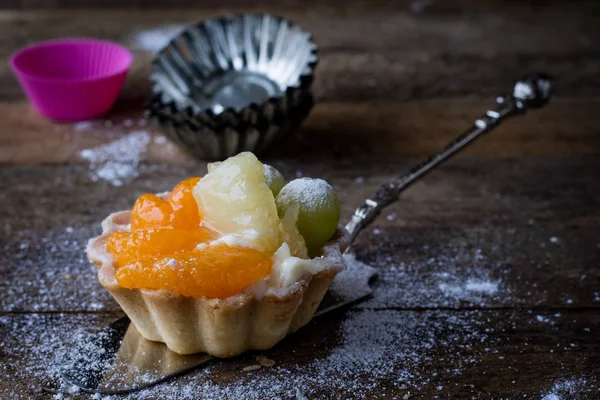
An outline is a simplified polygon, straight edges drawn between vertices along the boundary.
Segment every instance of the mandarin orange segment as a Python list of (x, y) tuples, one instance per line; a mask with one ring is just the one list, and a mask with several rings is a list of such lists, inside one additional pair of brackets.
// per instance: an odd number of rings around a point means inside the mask
[(167, 198), (167, 202), (172, 206), (171, 226), (176, 229), (193, 229), (198, 227), (201, 221), (201, 217), (199, 213), (198, 206), (192, 194), (192, 189), (201, 179), (197, 177), (193, 177), (185, 180), (178, 184), (172, 191)]
[(166, 256), (173, 253), (186, 251), (194, 249), (198, 244), (212, 240), (217, 238), (217, 233), (207, 228), (202, 227), (194, 230), (181, 230), (166, 228), (155, 228), (130, 232), (116, 232), (110, 235), (107, 242), (107, 251), (114, 256), (117, 267), (136, 261), (143, 258), (152, 257)]
[(209, 245), (200, 250), (196, 248), (198, 244), (208, 242), (217, 238), (217, 233), (201, 225), (201, 216), (192, 191), (201, 178), (190, 178), (178, 184), (165, 200), (151, 194), (145, 194), (139, 197), (132, 210), (131, 219), (131, 232), (116, 232), (111, 234), (107, 241), (107, 251), (114, 256), (117, 270), (115, 275), (120, 285), (126, 288), (135, 288), (151, 290), (163, 289), (186, 296), (217, 298), (223, 298), (239, 293), (257, 280), (270, 274), (272, 266), (271, 259), (255, 249), (230, 246), (226, 244)]
[(216, 298), (225, 298), (239, 293), (256, 281), (270, 274), (272, 266), (272, 260), (255, 249), (229, 246), (225, 244), (216, 244), (200, 250), (193, 250), (173, 254), (168, 257), (138, 260), (119, 268), (116, 273), (116, 278), (119, 284), (126, 288), (136, 288), (150, 290), (158, 290), (163, 289), (186, 296)]
[(154, 194), (142, 194), (136, 201), (133, 207), (131, 215), (131, 230), (146, 229), (154, 227), (164, 227), (170, 225), (171, 215), (173, 211), (171, 205)]
[(192, 194), (192, 190), (201, 178), (194, 177), (185, 180), (178, 184), (171, 192), (165, 200), (153, 194), (144, 194), (139, 197), (133, 207), (131, 217), (131, 230), (145, 229), (159, 227), (171, 227), (177, 229), (194, 229), (200, 226), (201, 219), (197, 205)]

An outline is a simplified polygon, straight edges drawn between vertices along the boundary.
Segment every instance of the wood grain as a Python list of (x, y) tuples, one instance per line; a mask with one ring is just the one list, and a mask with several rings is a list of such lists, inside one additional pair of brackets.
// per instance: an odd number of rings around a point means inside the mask
[[(359, 236), (356, 246), (357, 256), (380, 270), (375, 299), (366, 303), (368, 307), (424, 308), (467, 307), (599, 307), (600, 277), (597, 267), (600, 263), (600, 202), (600, 193), (595, 177), (600, 165), (595, 158), (570, 161), (558, 158), (515, 160), (457, 160), (419, 183), (380, 217), (368, 231)], [(166, 191), (184, 177), (203, 173), (205, 166), (193, 164), (161, 164), (140, 166), (140, 176), (125, 186), (117, 187), (91, 180), (86, 166), (44, 167), (13, 167), (0, 170), (0, 179), (7, 187), (0, 195), (0, 217), (4, 224), (0, 237), (6, 262), (0, 264), (0, 276), (6, 276), (0, 296), (1, 309), (17, 312), (36, 312), (117, 311), (118, 307), (96, 282), (95, 272), (83, 254), (87, 240), (99, 233), (99, 223), (109, 213), (130, 207), (139, 193)], [(380, 185), (408, 167), (408, 163), (373, 163), (361, 166), (340, 162), (335, 165), (276, 161), (275, 165), (290, 179), (300, 170), (304, 175), (324, 178), (333, 184), (343, 202), (342, 221), (346, 221), (356, 207)], [(471, 299), (445, 295), (437, 286), (441, 284), (455, 284), (473, 276), (500, 282), (502, 291), (497, 295)], [(456, 275), (457, 282), (442, 279), (444, 271)]]
[[(554, 3), (552, 7), (539, 7), (532, 4), (488, 1), (474, 7), (461, 2), (435, 3), (423, 15), (411, 11), (409, 2), (383, 2), (370, 7), (356, 0), (341, 8), (315, 3), (309, 11), (297, 7), (298, 3), (276, 6), (272, 12), (291, 18), (313, 33), (320, 47), (320, 61), (314, 85), (318, 105), (302, 130), (304, 134), (290, 141), (281, 156), (301, 157), (307, 154), (323, 157), (324, 149), (333, 149), (337, 156), (360, 157), (422, 156), (436, 149), (493, 104), (494, 97), (510, 90), (515, 79), (528, 72), (542, 70), (556, 76), (556, 97), (548, 108), (511, 124), (471, 151), (481, 155), (519, 156), (552, 154), (593, 153), (600, 150), (595, 114), (600, 72), (598, 6), (596, 2)], [(126, 119), (140, 120), (148, 92), (149, 64), (153, 56), (142, 48), (141, 35), (166, 29), (224, 13), (208, 4), (201, 9), (134, 12), (105, 10), (91, 12), (71, 11), (1, 12), (0, 34), (11, 39), (0, 43), (0, 60), (26, 44), (54, 37), (75, 36), (101, 37), (121, 42), (134, 49), (136, 60), (120, 100), (108, 119), (115, 124), (109, 130), (100, 123), (89, 132), (74, 132), (69, 124), (56, 124), (39, 117), (27, 104), (6, 63), (0, 63), (0, 115), (4, 116), (0, 142), (0, 163), (39, 164), (77, 161), (79, 150), (113, 139), (125, 130), (121, 124)], [(146, 157), (151, 161), (176, 161), (189, 158), (172, 146), (152, 146)], [(229, 11), (245, 10), (250, 5), (237, 1)]]
[[(599, 367), (597, 356), (600, 351), (597, 335), (600, 328), (600, 313), (583, 310), (562, 311), (557, 318), (555, 311), (500, 310), (476, 311), (457, 310), (453, 311), (372, 311), (386, 314), (393, 325), (384, 327), (375, 323), (371, 328), (396, 330), (401, 338), (388, 349), (403, 355), (389, 374), (396, 377), (404, 367), (414, 372), (415, 379), (378, 382), (372, 389), (380, 399), (402, 398), (407, 395), (412, 399), (446, 398), (450, 399), (479, 398), (540, 398), (551, 392), (555, 381), (566, 374), (586, 379), (586, 385), (574, 386), (571, 399), (593, 399), (597, 394)], [(357, 393), (347, 389), (352, 383), (341, 378), (337, 385), (318, 385), (323, 378), (310, 368), (311, 363), (324, 359), (341, 342), (340, 331), (345, 319), (355, 317), (358, 312), (338, 312), (325, 322), (317, 320), (264, 354), (277, 363), (275, 367), (244, 373), (243, 368), (256, 364), (253, 353), (225, 363), (213, 365), (208, 373), (192, 372), (167, 385), (174, 396), (195, 382), (209, 381), (214, 395), (220, 392), (224, 395), (238, 381), (276, 380), (277, 374), (287, 374), (298, 365), (305, 365), (303, 392), (311, 398), (343, 399), (357, 397)], [(37, 389), (43, 382), (45, 362), (35, 367), (31, 362), (42, 357), (53, 357), (51, 346), (47, 346), (41, 354), (32, 354), (38, 350), (27, 326), (30, 317), (23, 315), (0, 316), (0, 330), (7, 345), (3, 349), (4, 358), (11, 361), (8, 372), (13, 373), (17, 381), (0, 381), (0, 392), (28, 398), (51, 399), (50, 395), (41, 395)], [(71, 333), (60, 328), (81, 325), (83, 317), (75, 315), (36, 316), (35, 321), (60, 336), (51, 342), (57, 348), (69, 341)], [(100, 328), (114, 317), (89, 315), (85, 317), (87, 331)], [(295, 399), (294, 391), (282, 387), (273, 389), (280, 399)], [(430, 349), (424, 350), (418, 341), (433, 336), (437, 337)], [(156, 392), (151, 389), (130, 397), (144, 399)], [(261, 393), (248, 389), (247, 398), (261, 398)], [(24, 340), (33, 344), (28, 349), (19, 346)], [(369, 378), (357, 376), (358, 381)], [(9, 327), (23, 327), (12, 331)], [(419, 350), (418, 356), (410, 354)]]
[[(494, 105), (493, 99), (480, 99), (463, 98), (448, 100), (432, 100), (397, 103), (327, 103), (317, 107), (298, 133), (287, 140), (282, 146), (267, 155), (271, 158), (285, 160), (319, 161), (327, 158), (357, 160), (423, 157), (440, 149), (460, 132), (472, 125), (473, 121)], [(152, 125), (141, 127), (136, 124), (142, 120), (142, 111), (113, 114), (110, 119), (112, 125), (108, 128), (103, 121), (93, 122), (83, 130), (72, 124), (58, 124), (37, 117), (32, 109), (22, 103), (0, 105), (0, 112), (7, 126), (4, 134), (0, 134), (0, 164), (56, 164), (70, 162), (83, 162), (80, 153), (82, 149), (93, 148), (116, 140), (129, 133), (142, 130), (150, 133), (154, 139), (141, 159), (151, 162), (165, 162), (186, 163), (192, 160), (185, 150), (169, 142), (156, 142), (161, 132)], [(600, 100), (572, 100), (557, 98), (545, 110), (533, 110), (528, 116), (510, 121), (482, 139), (464, 152), (471, 156), (502, 157), (592, 155), (600, 152), (600, 132), (593, 115), (600, 105)], [(124, 120), (135, 124), (132, 128), (124, 126)], [(569, 125), (564, 121), (578, 121), (577, 125)]]
[[(82, 254), (87, 239), (99, 232), (99, 221), (111, 211), (128, 208), (140, 193), (166, 191), (183, 178), (204, 173), (206, 166), (163, 138), (158, 130), (143, 120), (152, 52), (143, 48), (140, 35), (160, 32), (213, 16), (242, 11), (267, 11), (293, 19), (313, 34), (321, 49), (314, 89), (318, 104), (299, 132), (265, 158), (290, 178), (301, 176), (321, 177), (332, 183), (342, 200), (343, 220), (382, 183), (406, 170), (415, 160), (437, 150), (493, 105), (495, 96), (510, 91), (513, 81), (525, 73), (542, 70), (556, 76), (555, 96), (546, 108), (508, 122), (409, 190), (359, 237), (355, 245), (356, 257), (378, 268), (374, 297), (325, 321), (318, 321), (266, 353), (278, 366), (247, 373), (241, 370), (255, 362), (252, 354), (204, 372), (198, 371), (167, 385), (175, 398), (187, 385), (207, 378), (213, 394), (228, 393), (236, 387), (254, 388), (300, 366), (316, 365), (341, 349), (353, 334), (346, 329), (355, 318), (373, 318), (373, 331), (392, 331), (396, 340), (380, 346), (397, 361), (373, 386), (370, 373), (319, 382), (319, 368), (305, 375), (308, 398), (483, 398), (543, 398), (557, 382), (577, 382), (565, 398), (592, 399), (598, 397), (600, 306), (600, 132), (597, 115), (600, 104), (600, 3), (596, 1), (396, 1), (236, 0), (229, 2), (175, 0), (167, 11), (155, 0), (76, 2), (72, 0), (15, 0), (2, 5), (14, 9), (0, 11), (0, 97), (0, 373), (12, 379), (0, 381), (0, 398), (52, 398), (38, 392), (48, 366), (46, 359), (72, 341), (75, 332), (91, 332), (122, 315), (117, 304), (98, 286), (94, 269)], [(93, 36), (118, 41), (130, 47), (136, 56), (134, 66), (114, 110), (105, 118), (85, 124), (60, 124), (39, 117), (27, 102), (7, 65), (11, 52), (34, 42), (61, 36)], [(139, 176), (121, 187), (91, 180), (91, 168), (81, 157), (80, 150), (96, 147), (141, 129), (152, 137), (138, 170)], [(487, 293), (464, 291), (470, 278), (497, 285)], [(159, 388), (140, 394), (139, 398), (156, 398)], [(294, 398), (296, 393), (281, 389), (280, 398)], [(357, 382), (363, 392), (349, 390), (348, 382)], [(410, 366), (413, 376), (402, 375), (401, 368)]]

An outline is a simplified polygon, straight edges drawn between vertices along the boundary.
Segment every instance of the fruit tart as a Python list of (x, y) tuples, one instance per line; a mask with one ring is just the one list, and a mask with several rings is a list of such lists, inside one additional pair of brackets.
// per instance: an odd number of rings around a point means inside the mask
[(102, 223), (102, 234), (90, 240), (87, 247), (88, 258), (98, 267), (98, 279), (117, 301), (145, 339), (166, 343), (169, 349), (180, 354), (203, 352), (219, 357), (231, 357), (248, 350), (270, 348), (288, 334), (305, 325), (310, 321), (334, 277), (343, 267), (342, 254), (349, 243), (344, 229), (339, 227), (339, 200), (330, 185), (319, 179), (300, 178), (286, 184), (281, 174), (271, 166), (264, 165), (251, 153), (242, 153), (220, 163), (210, 164), (206, 176), (186, 179), (168, 193), (141, 195), (131, 210), (112, 213)]

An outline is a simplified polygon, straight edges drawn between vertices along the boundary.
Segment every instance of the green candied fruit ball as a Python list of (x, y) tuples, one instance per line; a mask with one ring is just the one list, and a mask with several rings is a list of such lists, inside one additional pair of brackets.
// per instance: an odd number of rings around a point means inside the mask
[(270, 165), (264, 164), (264, 174), (265, 180), (272, 193), (275, 198), (284, 186), (285, 184), (285, 180), (282, 174), (276, 169)]
[(290, 182), (282, 188), (275, 200), (280, 218), (284, 216), (287, 210), (296, 204), (298, 208), (298, 218), (296, 225), (305, 241), (309, 251), (316, 250), (328, 241), (335, 234), (340, 217), (340, 205), (338, 197), (332, 187), (323, 179), (301, 178)]

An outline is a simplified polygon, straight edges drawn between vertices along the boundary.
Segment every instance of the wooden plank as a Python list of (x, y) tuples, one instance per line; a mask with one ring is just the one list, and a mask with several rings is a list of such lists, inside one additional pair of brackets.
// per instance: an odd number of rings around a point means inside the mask
[[(367, 304), (374, 307), (409, 307), (413, 308), (460, 307), (558, 306), (593, 307), (600, 305), (599, 242), (599, 190), (595, 172), (599, 167), (597, 159), (578, 159), (480, 160), (468, 158), (454, 161), (413, 188), (377, 220), (373, 227), (359, 237), (356, 247), (359, 259), (365, 260), (381, 270), (380, 279), (376, 282), (377, 296)], [(0, 235), (4, 262), (0, 263), (0, 276), (7, 277), (0, 284), (0, 309), (7, 311), (116, 311), (118, 307), (97, 283), (94, 269), (82, 254), (87, 240), (98, 233), (100, 220), (113, 211), (129, 208), (139, 193), (166, 191), (183, 178), (204, 172), (204, 165), (189, 164), (181, 165), (164, 164), (139, 166), (140, 177), (123, 187), (90, 180), (88, 168), (83, 166), (2, 168), (0, 174), (5, 189), (0, 193), (2, 229)], [(343, 202), (342, 221), (346, 221), (354, 209), (382, 183), (407, 168), (408, 163), (375, 163), (359, 166), (349, 163), (315, 164), (273, 160), (289, 179), (298, 174), (325, 178), (333, 184)]]
[[(600, 275), (597, 270), (600, 260), (597, 247), (600, 230), (596, 228), (547, 227), (543, 225), (535, 228), (522, 227), (505, 229), (499, 228), (375, 228), (377, 233), (369, 233), (359, 239), (356, 248), (357, 258), (378, 269), (379, 275), (373, 284), (375, 291), (374, 297), (365, 303), (364, 307), (425, 309), (434, 308), (563, 307), (600, 307)], [(0, 274), (7, 278), (1, 285), (0, 306), (3, 310), (15, 312), (78, 312), (117, 311), (119, 307), (97, 281), (95, 268), (90, 266), (83, 252), (86, 238), (90, 237), (90, 229), (76, 229), (76, 233), (52, 232), (41, 238), (8, 242), (4, 255), (11, 257), (0, 269)], [(83, 238), (78, 240), (58, 239), (72, 236)]]
[[(472, 154), (510, 156), (595, 153), (600, 147), (595, 115), (600, 61), (596, 51), (600, 34), (595, 2), (580, 3), (576, 8), (560, 1), (544, 7), (518, 3), (508, 7), (501, 2), (485, 2), (464, 14), (462, 2), (452, 2), (445, 6), (436, 5), (425, 15), (411, 13), (405, 4), (376, 7), (360, 2), (353, 2), (342, 7), (316, 6), (307, 10), (288, 5), (275, 10), (299, 22), (312, 32), (319, 41), (321, 58), (314, 89), (319, 104), (303, 128), (304, 135), (296, 137), (283, 150), (283, 156), (302, 157), (308, 154), (323, 158), (333, 150), (338, 157), (420, 156), (431, 152), (468, 125), (484, 110), (492, 106), (494, 96), (509, 91), (514, 79), (528, 71), (543, 70), (557, 75), (556, 91), (559, 95), (548, 108), (510, 125), (472, 149)], [(0, 44), (5, 62), (11, 52), (29, 43), (51, 37), (82, 35), (104, 37), (122, 42), (135, 49), (136, 61), (120, 101), (108, 119), (111, 127), (104, 126), (105, 120), (95, 123), (86, 131), (79, 125), (55, 124), (38, 116), (25, 102), (22, 94), (6, 63), (0, 63), (0, 111), (4, 129), (0, 130), (0, 164), (19, 164), (77, 162), (79, 151), (109, 141), (135, 128), (156, 132), (155, 128), (122, 126), (124, 121), (138, 122), (142, 117), (142, 108), (148, 96), (148, 77), (151, 54), (142, 50), (142, 35), (157, 37), (184, 22), (219, 14), (224, 10), (202, 9), (139, 12), (113, 11), (86, 12), (82, 11), (0, 12), (0, 32), (11, 39)], [(149, 161), (188, 161), (189, 157), (173, 146), (151, 145), (145, 157)]]
[[(358, 2), (338, 7), (318, 6), (309, 9), (280, 6), (271, 11), (298, 22), (313, 34), (320, 47), (321, 60), (316, 91), (319, 99), (405, 99), (472, 94), (496, 95), (518, 76), (533, 70), (544, 70), (560, 77), (558, 88), (563, 95), (596, 95), (600, 63), (597, 51), (600, 34), (598, 4), (594, 2), (576, 3), (558, 2), (546, 7), (535, 7), (514, 3), (509, 7), (498, 7), (493, 2), (481, 7), (456, 8), (451, 10), (433, 8), (426, 14), (415, 14), (405, 5), (395, 6), (393, 2), (383, 7), (369, 6), (369, 2)], [(0, 33), (10, 39), (0, 43), (0, 85), (3, 89), (0, 98), (6, 100), (21, 99), (22, 95), (5, 62), (10, 54), (19, 48), (40, 40), (68, 36), (93, 36), (119, 41), (136, 50), (136, 59), (129, 85), (145, 87), (150, 55), (143, 52), (146, 43), (170, 31), (175, 26), (246, 8), (227, 9), (171, 10), (130, 12), (124, 11), (74, 11), (0, 12)]]
[[(427, 54), (413, 54), (415, 50), (371, 49), (365, 50), (344, 49), (328, 51), (324, 49), (320, 51), (318, 64), (312, 89), (317, 102), (401, 102), (472, 96), (494, 98), (499, 95), (510, 93), (516, 80), (527, 74), (544, 72), (556, 78), (554, 91), (557, 95), (577, 99), (597, 98), (598, 74), (600, 70), (600, 55), (591, 53), (580, 56), (568, 51), (559, 55), (529, 54), (508, 53), (486, 56), (433, 51)], [(113, 112), (120, 113), (139, 109), (145, 105), (150, 96), (149, 78), (152, 54), (134, 50), (135, 61)], [(26, 101), (22, 90), (7, 66), (0, 67), (0, 84), (5, 89), (0, 95), (1, 104)], [(8, 65), (8, 55), (18, 49), (14, 47), (6, 50), (7, 56), (5, 60)], [(574, 65), (575, 57), (583, 66)]]
[[(247, 367), (257, 365), (256, 354), (251, 354), (195, 372), (149, 390), (130, 395), (128, 399), (155, 398), (194, 399), (201, 395), (205, 399), (237, 398), (252, 399), (279, 398), (291, 399), (303, 395), (308, 398), (333, 399), (371, 397), (375, 393), (381, 399), (404, 398), (541, 398), (554, 393), (559, 398), (595, 398), (598, 394), (600, 367), (598, 362), (600, 319), (599, 310), (545, 310), (427, 311), (363, 310), (336, 313), (324, 320), (315, 321), (264, 354), (276, 362), (275, 366), (251, 371), (243, 371)], [(0, 370), (12, 379), (0, 381), (0, 391), (13, 399), (52, 398), (35, 392), (48, 375), (56, 372), (55, 359), (83, 334), (96, 330), (115, 317), (88, 315), (33, 315), (0, 315), (2, 346), (0, 353)]]
[[(381, 184), (413, 164), (408, 157), (421, 157), (438, 149), (493, 104), (493, 96), (508, 91), (514, 79), (525, 72), (541, 70), (557, 75), (556, 96), (547, 108), (511, 122), (480, 141), (462, 156), (411, 189), (356, 241), (355, 257), (378, 268), (373, 297), (349, 310), (314, 323), (265, 354), (276, 362), (275, 367), (244, 372), (245, 367), (256, 365), (255, 354), (187, 376), (130, 398), (299, 398), (403, 398), (598, 398), (600, 306), (600, 187), (598, 183), (600, 140), (596, 118), (600, 69), (600, 3), (595, 1), (563, 2), (486, 0), (475, 3), (462, 0), (427, 2), (402, 1), (284, 2), (234, 0), (226, 5), (209, 0), (190, 10), (187, 0), (177, 0), (169, 10), (147, 10), (158, 5), (152, 0), (137, 0), (124, 5), (144, 10), (0, 11), (0, 31), (7, 40), (0, 42), (0, 165), (80, 163), (70, 166), (0, 168), (0, 359), (0, 372), (11, 378), (0, 382), (0, 398), (53, 398), (38, 391), (64, 345), (122, 315), (117, 305), (96, 281), (95, 270), (82, 255), (86, 240), (99, 232), (99, 221), (111, 211), (130, 207), (137, 194), (166, 190), (185, 177), (203, 173), (205, 167), (165, 140), (142, 119), (142, 107), (148, 95), (149, 45), (156, 46), (156, 36), (190, 22), (231, 12), (268, 10), (292, 19), (313, 33), (320, 47), (320, 62), (313, 90), (319, 103), (301, 131), (267, 158), (287, 176), (321, 176), (333, 183), (343, 202), (343, 219)], [(119, 102), (108, 118), (81, 124), (56, 124), (41, 118), (28, 106), (8, 67), (8, 56), (19, 47), (47, 38), (73, 35), (109, 38), (133, 48), (136, 60)], [(145, 142), (138, 160), (123, 165), (141, 176), (122, 186), (91, 180), (98, 167), (82, 164), (80, 151), (117, 140), (137, 130)], [(78, 1), (10, 1), (11, 8), (81, 7)], [(111, 0), (88, 3), (104, 9), (116, 4)]]
[[(324, 103), (317, 106), (298, 133), (271, 151), (271, 158), (293, 159), (318, 162), (323, 159), (354, 160), (424, 157), (440, 149), (494, 104), (491, 98), (442, 99), (408, 102), (364, 103)], [(51, 164), (82, 161), (80, 151), (113, 142), (132, 132), (146, 132), (153, 137), (140, 156), (144, 161), (186, 163), (192, 159), (186, 152), (161, 136), (158, 129), (143, 119), (141, 109), (116, 112), (105, 120), (79, 124), (57, 124), (37, 116), (33, 110), (23, 103), (0, 104), (0, 113), (3, 117), (3, 129), (0, 133), (0, 164)], [(555, 98), (546, 109), (532, 111), (526, 116), (508, 122), (467, 149), (466, 153), (472, 156), (499, 157), (548, 156), (582, 154), (597, 154), (600, 150), (600, 139), (595, 113), (600, 105), (599, 100)]]

